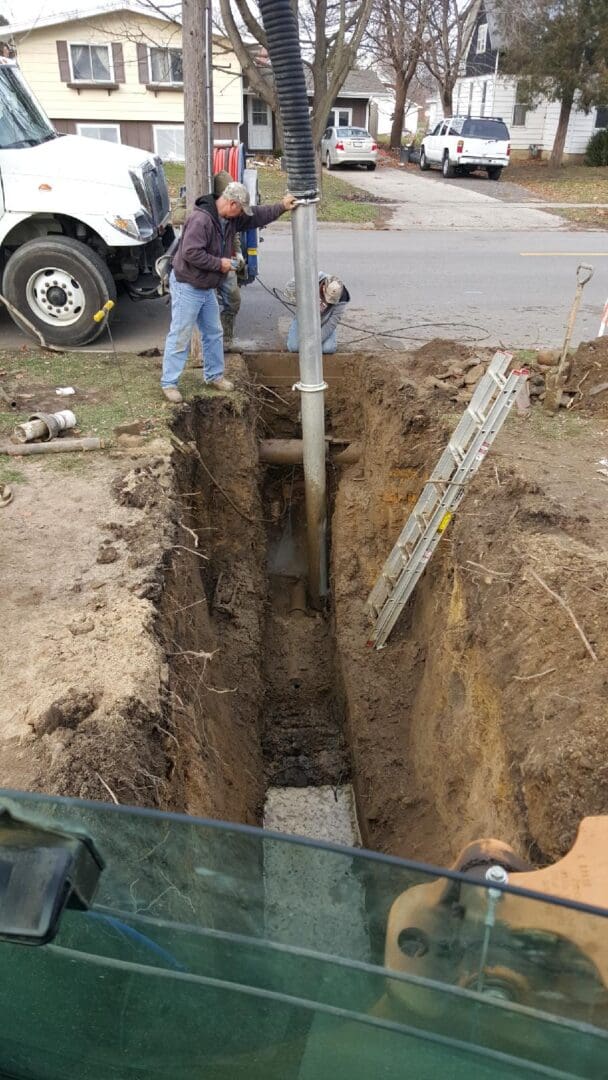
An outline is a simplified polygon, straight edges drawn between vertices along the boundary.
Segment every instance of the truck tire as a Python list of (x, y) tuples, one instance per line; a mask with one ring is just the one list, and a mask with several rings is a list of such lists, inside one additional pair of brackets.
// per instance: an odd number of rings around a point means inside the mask
[[(94, 314), (102, 308), (107, 301), (116, 299), (116, 288), (108, 267), (98, 254), (81, 242), (61, 235), (31, 240), (22, 245), (9, 259), (3, 278), (3, 292), (12, 305), (40, 331), (46, 342), (68, 348), (90, 343), (102, 332), (105, 320), (99, 324), (93, 321)], [(13, 315), (13, 319), (22, 330), (28, 328)]]
[(494, 166), (487, 169), (489, 179), (495, 181), (499, 181), (502, 173), (502, 166)]
[(452, 179), (455, 175), (455, 167), (450, 163), (448, 151), (446, 150), (443, 157), (442, 166), (442, 173), (445, 179)]
[(420, 152), (419, 167), (421, 171), (429, 171), (430, 167), (427, 160), (424, 148), (423, 146)]

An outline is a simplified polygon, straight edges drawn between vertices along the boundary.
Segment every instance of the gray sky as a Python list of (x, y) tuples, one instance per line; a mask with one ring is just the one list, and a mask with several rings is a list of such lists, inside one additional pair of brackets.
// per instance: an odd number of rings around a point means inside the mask
[(31, 19), (32, 23), (37, 19), (56, 13), (73, 12), (84, 12), (99, 5), (99, 0), (0, 0), (0, 11), (9, 21), (21, 24)]

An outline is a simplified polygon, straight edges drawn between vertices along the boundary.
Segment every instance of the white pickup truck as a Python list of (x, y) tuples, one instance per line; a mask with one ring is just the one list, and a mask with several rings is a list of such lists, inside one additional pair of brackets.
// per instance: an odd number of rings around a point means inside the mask
[(420, 169), (426, 172), (432, 165), (441, 167), (444, 177), (449, 178), (459, 175), (468, 175), (476, 169), (486, 169), (490, 180), (499, 181), (503, 169), (510, 162), (510, 133), (505, 123), (499, 118), (458, 116), (443, 119), (422, 141), (420, 156)]
[(91, 342), (104, 326), (93, 321), (93, 315), (109, 300), (115, 299), (117, 283), (134, 299), (149, 299), (163, 293), (155, 265), (174, 241), (168, 191), (161, 160), (139, 149), (70, 135), (59, 136), (24, 81), (15, 62), (0, 58), (0, 291), (10, 303), (9, 311), (17, 324), (28, 329), (18, 317), (20, 312), (47, 343), (69, 347)]

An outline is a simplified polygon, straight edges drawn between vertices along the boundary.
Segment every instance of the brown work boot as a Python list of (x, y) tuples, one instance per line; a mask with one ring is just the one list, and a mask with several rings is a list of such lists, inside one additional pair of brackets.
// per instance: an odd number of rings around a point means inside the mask
[(166, 399), (172, 403), (178, 404), (183, 402), (183, 398), (180, 392), (177, 387), (171, 386), (161, 388)]
[(228, 393), (234, 390), (234, 383), (223, 376), (218, 379), (206, 383), (206, 385), (224, 393)]

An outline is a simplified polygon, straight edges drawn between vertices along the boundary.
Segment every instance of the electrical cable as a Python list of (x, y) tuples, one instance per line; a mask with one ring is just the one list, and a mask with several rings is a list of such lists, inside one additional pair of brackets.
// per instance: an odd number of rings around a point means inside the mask
[[(488, 329), (477, 324), (446, 322), (426, 322), (405, 324), (389, 331), (369, 330), (349, 323), (342, 318), (339, 324), (360, 333), (361, 338), (354, 341), (363, 340), (365, 336), (374, 337), (393, 337), (405, 340), (422, 340), (412, 335), (403, 334), (400, 332), (410, 329), (437, 328), (441, 327), (460, 328), (466, 327), (471, 329), (480, 331), (484, 337), (489, 336)], [(276, 287), (267, 286), (258, 274), (256, 279), (267, 293), (272, 296), (288, 310), (293, 315), (296, 309), (296, 305), (285, 301)], [(351, 341), (349, 344), (355, 343)]]

